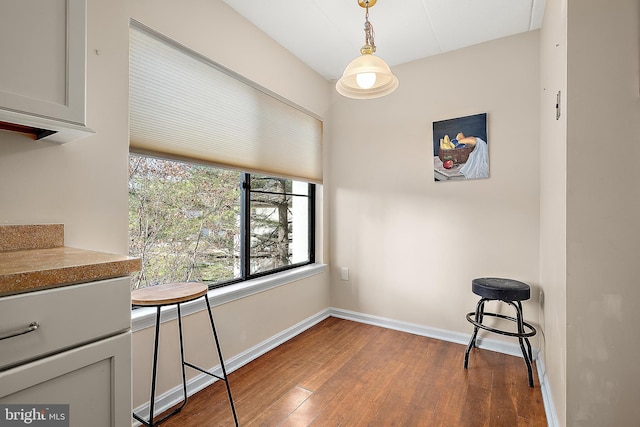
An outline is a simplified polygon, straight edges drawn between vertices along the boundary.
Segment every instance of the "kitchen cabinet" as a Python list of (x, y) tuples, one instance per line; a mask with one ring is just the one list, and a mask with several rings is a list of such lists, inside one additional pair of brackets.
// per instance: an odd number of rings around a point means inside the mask
[[(69, 426), (114, 426), (131, 425), (131, 385), (130, 278), (123, 277), (25, 293), (0, 298), (0, 311), (3, 317), (0, 334), (6, 336), (11, 331), (25, 331), (29, 325), (37, 324), (38, 328), (25, 333), (0, 340), (0, 405), (17, 404), (27, 410), (33, 405), (69, 405)], [(0, 424), (4, 421), (0, 413)]]
[[(21, 0), (4, 3), (0, 16), (0, 55), (2, 62), (0, 69), (0, 122), (36, 129), (40, 137), (55, 142), (66, 142), (94, 133), (85, 126), (86, 66), (86, 0)], [(11, 129), (6, 126), (0, 128)]]
[[(0, 405), (20, 405), (26, 412), (35, 405), (68, 405), (69, 425), (74, 427), (97, 426), (119, 427), (131, 424), (131, 307), (130, 274), (140, 270), (141, 262), (137, 258), (68, 247), (64, 245), (64, 226), (59, 224), (0, 226)], [(5, 424), (6, 411), (0, 409), (0, 426)]]
[(30, 363), (0, 373), (0, 395), (4, 395), (0, 400), (0, 405), (17, 404), (27, 410), (33, 405), (50, 405), (59, 404), (68, 405), (69, 426), (76, 427), (114, 427), (131, 425), (131, 414), (130, 369), (131, 365), (130, 346), (130, 333), (125, 333), (89, 344)]

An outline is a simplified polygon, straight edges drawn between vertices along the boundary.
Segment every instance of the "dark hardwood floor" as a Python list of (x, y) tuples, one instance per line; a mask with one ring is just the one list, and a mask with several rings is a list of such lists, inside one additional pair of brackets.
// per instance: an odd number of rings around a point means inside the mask
[[(230, 374), (229, 379), (240, 426), (509, 426), (547, 426), (538, 378), (535, 376), (535, 388), (528, 387), (526, 366), (521, 358), (475, 348), (470, 356), (469, 370), (463, 368), (465, 346), (393, 330), (330, 317), (289, 341)], [(164, 422), (161, 426), (233, 426), (233, 421), (223, 381), (217, 382), (191, 397), (182, 412)]]

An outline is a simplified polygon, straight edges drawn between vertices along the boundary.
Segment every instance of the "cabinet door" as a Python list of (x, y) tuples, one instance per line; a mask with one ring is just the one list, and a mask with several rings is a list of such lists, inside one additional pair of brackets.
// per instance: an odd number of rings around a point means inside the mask
[(4, 1), (0, 13), (0, 55), (2, 62), (0, 69), (0, 109), (53, 119), (81, 125), (85, 125), (85, 73), (86, 43), (86, 0), (20, 0), (18, 1)]
[[(117, 427), (131, 425), (131, 354), (131, 333), (122, 334), (17, 367), (0, 373), (0, 405), (13, 404), (24, 405), (27, 410), (29, 405), (51, 405), (58, 404), (69, 405), (69, 427)], [(0, 413), (0, 426), (3, 420)]]

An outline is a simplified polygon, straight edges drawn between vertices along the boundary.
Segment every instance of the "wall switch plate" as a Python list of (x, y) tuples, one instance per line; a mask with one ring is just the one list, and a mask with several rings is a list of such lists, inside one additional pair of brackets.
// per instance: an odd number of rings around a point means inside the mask
[(341, 270), (341, 279), (344, 281), (348, 281), (349, 279), (349, 268), (345, 267), (342, 267)]

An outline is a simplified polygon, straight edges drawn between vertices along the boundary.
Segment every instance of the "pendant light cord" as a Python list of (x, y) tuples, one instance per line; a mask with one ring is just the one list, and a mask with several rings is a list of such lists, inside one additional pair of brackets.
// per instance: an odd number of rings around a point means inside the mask
[(370, 47), (374, 53), (376, 49), (374, 39), (375, 34), (373, 29), (373, 25), (369, 21), (369, 1), (367, 0), (365, 6), (366, 11), (365, 16), (365, 29), (364, 27), (365, 34), (365, 45)]

